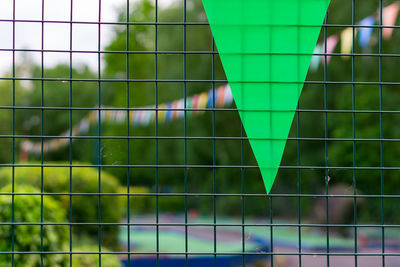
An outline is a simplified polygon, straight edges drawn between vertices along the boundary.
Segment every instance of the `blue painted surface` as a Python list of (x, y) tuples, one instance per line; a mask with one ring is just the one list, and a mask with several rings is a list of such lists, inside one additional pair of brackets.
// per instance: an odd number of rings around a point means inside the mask
[[(155, 257), (147, 258), (137, 258), (131, 257), (131, 262), (129, 266), (127, 259), (122, 260), (125, 267), (158, 267), (156, 266), (165, 267), (175, 267), (186, 266), (186, 259), (180, 256), (178, 257), (170, 257), (166, 258), (162, 257), (159, 258), (159, 265), (157, 265), (157, 261)], [(243, 259), (241, 255), (237, 256), (217, 256), (216, 263), (216, 267), (231, 267), (241, 265)], [(215, 259), (211, 254), (211, 256), (197, 257), (188, 257), (188, 265), (191, 267), (201, 267), (214, 266)], [(264, 255), (246, 255), (245, 258), (246, 263), (258, 260), (268, 260), (270, 256)], [(269, 252), (269, 248), (266, 247), (264, 251)]]
[[(157, 267), (157, 260), (154, 258), (146, 258), (132, 259), (131, 257), (131, 265), (128, 264), (128, 259), (124, 259), (123, 262), (124, 266), (129, 267)], [(216, 262), (218, 267), (232, 267), (242, 263), (242, 256), (235, 256), (231, 257), (225, 256), (218, 256)], [(188, 258), (188, 265), (191, 267), (199, 267), (214, 266), (214, 257), (199, 257), (195, 258)], [(173, 267), (186, 266), (186, 258), (160, 258), (158, 266), (163, 267)], [(265, 255), (261, 256), (255, 255), (253, 256), (249, 255), (245, 257), (246, 262), (249, 262), (262, 259), (267, 260), (268, 256)]]

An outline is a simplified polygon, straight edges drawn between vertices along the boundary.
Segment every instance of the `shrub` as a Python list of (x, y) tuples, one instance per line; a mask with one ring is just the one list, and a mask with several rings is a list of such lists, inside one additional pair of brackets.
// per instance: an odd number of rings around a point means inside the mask
[[(71, 210), (72, 216), (72, 222), (94, 223), (95, 224), (89, 225), (74, 227), (74, 231), (78, 234), (88, 234), (92, 236), (97, 236), (99, 228), (95, 223), (99, 223), (98, 214), (99, 197), (95, 194), (99, 192), (98, 184), (99, 180), (99, 174), (98, 169), (91, 167), (73, 167), (70, 174), (70, 167), (43, 167), (43, 168), (43, 183), (44, 191), (50, 193), (68, 193), (70, 190), (70, 175), (72, 185), (71, 192), (75, 194), (71, 196), (72, 204)], [(101, 214), (101, 222), (110, 222), (115, 223), (120, 222), (126, 211), (126, 198), (114, 196), (101, 196), (101, 206), (100, 210)], [(41, 167), (16, 167), (14, 175), (15, 185), (30, 185), (40, 189), (41, 185)], [(101, 193), (117, 193), (121, 190), (118, 180), (113, 176), (103, 171), (101, 173)], [(101, 232), (102, 239), (105, 245), (116, 247), (118, 227), (114, 226), (101, 225)], [(12, 182), (12, 172), (11, 168), (5, 167), (0, 169), (0, 187)], [(62, 206), (68, 215), (70, 211), (70, 195), (58, 195), (53, 197), (60, 201)], [(91, 195), (78, 195), (81, 193), (91, 193)], [(59, 165), (63, 163), (56, 163)]]
[[(132, 195), (129, 198), (129, 203), (131, 215), (135, 213), (146, 213), (153, 212), (155, 205), (152, 200), (152, 196)], [(150, 193), (150, 192), (149, 188), (145, 187), (137, 186), (130, 186), (129, 194), (146, 194)], [(121, 186), (120, 189), (120, 193), (123, 194), (127, 194), (127, 187), (125, 186)], [(127, 199), (125, 199), (125, 202), (127, 202)], [(125, 207), (126, 209), (126, 205), (125, 203)]]
[[(136, 186), (130, 186), (130, 193), (132, 194), (129, 199), (130, 207), (130, 215), (147, 213), (154, 214), (156, 211), (157, 204), (156, 203), (156, 196), (151, 194), (150, 189), (146, 187)], [(184, 210), (184, 196), (158, 196), (158, 208), (159, 212), (180, 212)], [(122, 186), (120, 193), (125, 194), (127, 193), (126, 187)]]
[[(40, 225), (30, 224), (17, 224), (14, 228), (14, 251), (20, 251), (24, 252), (31, 251), (41, 251), (41, 236), (43, 236), (43, 251), (64, 251), (68, 250), (68, 232), (66, 226), (56, 225), (44, 225), (42, 233)], [(40, 223), (41, 219), (41, 197), (38, 195), (14, 195), (14, 222), (23, 223)], [(65, 222), (66, 218), (65, 213), (58, 202), (51, 197), (45, 196), (43, 203), (43, 209), (44, 221), (56, 223)], [(35, 267), (41, 265), (41, 258), (40, 254), (14, 254), (14, 262), (16, 266)], [(12, 214), (12, 195), (0, 195), (0, 222), (11, 222)], [(11, 251), (12, 237), (12, 230), (10, 225), (2, 225), (0, 228), (0, 251), (4, 252)], [(43, 254), (43, 266), (67, 266), (69, 259), (67, 254)], [(0, 266), (11, 266), (11, 254), (0, 254)], [(39, 190), (29, 186), (18, 186), (14, 192), (27, 193), (37, 192)], [(6, 186), (1, 189), (1, 192), (12, 192), (12, 186)]]
[[(72, 259), (72, 266), (87, 267), (99, 266), (99, 255), (97, 254), (89, 254), (85, 253), (87, 254), (73, 254)], [(117, 256), (113, 254), (102, 254), (101, 257), (101, 266), (114, 267), (120, 267), (122, 266), (121, 262)], [(93, 253), (98, 251), (98, 247), (96, 246), (84, 246), (73, 250), (75, 251), (73, 252), (89, 252)], [(102, 253), (103, 252), (107, 250), (102, 249)]]

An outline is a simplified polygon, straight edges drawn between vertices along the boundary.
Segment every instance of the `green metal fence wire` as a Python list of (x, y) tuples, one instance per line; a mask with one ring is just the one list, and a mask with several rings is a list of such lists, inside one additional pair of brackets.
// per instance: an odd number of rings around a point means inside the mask
[[(12, 54), (11, 75), (1, 73), (0, 82), (11, 82), (11, 105), (0, 103), (0, 111), (10, 111), (11, 131), (1, 135), (1, 139), (11, 141), (11, 150), (0, 153), (11, 153), (10, 161), (0, 161), (0, 168), (11, 170), (11, 192), (1, 191), (0, 196), (8, 196), (11, 200), (11, 215), (9, 221), (0, 221), (0, 227), (10, 226), (10, 248), (0, 253), (10, 257), (6, 265), (17, 266), (22, 255), (40, 255), (38, 266), (49, 266), (47, 255), (67, 255), (69, 266), (74, 266), (74, 257), (79, 254), (84, 257), (97, 256), (96, 266), (108, 266), (104, 256), (116, 255), (132, 266), (145, 266), (142, 259), (155, 259), (150, 266), (168, 266), (165, 259), (185, 259), (175, 266), (192, 266), (194, 259), (211, 257), (212, 266), (224, 266), (219, 260), (230, 257), (239, 257), (235, 266), (337, 266), (368, 266), (369, 257), (375, 266), (392, 266), (399, 255), (397, 242), (394, 249), (384, 241), (388, 235), (395, 234), (400, 226), (400, 221), (385, 219), (385, 205), (388, 200), (400, 200), (400, 194), (385, 192), (385, 172), (399, 172), (400, 166), (385, 165), (386, 152), (384, 148), (399, 142), (400, 138), (387, 138), (384, 133), (384, 115), (399, 115), (400, 109), (384, 109), (384, 91), (387, 86), (397, 87), (400, 81), (384, 79), (384, 59), (398, 59), (400, 55), (394, 51), (384, 53), (383, 29), (388, 28), (398, 30), (399, 26), (383, 26), (383, 8), (395, 2), (382, 0), (368, 1), (377, 7), (378, 20), (375, 25), (367, 26), (377, 33), (377, 52), (366, 51), (356, 53), (357, 31), (364, 26), (357, 24), (362, 15), (357, 13), (363, 3), (352, 0), (342, 9), (351, 12), (351, 19), (344, 25), (332, 20), (327, 12), (319, 40), (326, 43), (332, 32), (352, 27), (352, 53), (329, 52), (326, 45), (322, 53), (313, 55), (324, 59), (318, 73), (319, 79), (307, 79), (304, 86), (319, 87), (322, 98), (319, 104), (303, 107), (299, 104), (286, 150), (295, 150), (292, 163), (284, 158), (275, 186), (271, 194), (248, 190), (246, 182), (255, 177), (261, 181), (257, 165), (248, 156), (248, 140), (241, 124), (239, 135), (220, 135), (221, 123), (220, 114), (238, 114), (234, 107), (217, 108), (216, 97), (218, 87), (228, 81), (216, 73), (220, 65), (218, 54), (213, 38), (208, 39), (210, 49), (206, 51), (191, 50), (188, 46), (189, 30), (208, 26), (207, 20), (195, 21), (188, 18), (188, 11), (197, 0), (181, 0), (176, 3), (182, 6), (182, 13), (172, 21), (159, 18), (166, 0), (151, 1), (154, 10), (153, 21), (137, 21), (132, 12), (138, 1), (125, 0), (122, 20), (112, 22), (102, 20), (104, 0), (98, 0), (97, 21), (74, 21), (74, 3), (84, 0), (69, 0), (69, 20), (45, 20), (47, 1), (41, 0), (41, 20), (17, 18), (16, 0), (12, 0), (12, 18), (0, 18), (0, 24), (12, 24), (12, 48), (0, 47), (0, 52)], [(160, 124), (159, 111), (174, 110), (160, 106), (165, 100), (159, 98), (166, 83), (178, 84), (182, 87), (183, 104), (182, 132), (178, 135), (164, 135), (164, 126)], [(127, 33), (138, 27), (151, 27), (154, 31), (152, 48), (147, 51), (132, 50), (134, 40), (130, 34), (125, 35), (124, 50), (103, 49), (102, 32), (105, 26), (118, 27)], [(152, 102), (146, 109), (154, 114), (153, 133), (145, 135), (130, 124), (132, 113), (137, 108), (132, 101), (132, 88), (138, 84), (151, 84), (155, 87)], [(45, 48), (45, 28), (47, 24), (60, 24), (69, 26), (69, 42), (67, 50)], [(20, 196), (40, 197), (40, 220), (36, 222), (25, 222), (16, 217), (16, 202)], [(17, 26), (20, 22), (29, 25), (39, 24), (41, 28), (40, 49), (16, 47)], [(84, 25), (97, 26), (97, 51), (74, 50), (74, 29)], [(18, 226), (40, 226), (40, 247), (33, 251), (21, 251), (16, 247)], [(97, 198), (96, 221), (74, 221), (74, 199), (80, 196)], [(212, 107), (194, 109), (186, 104), (193, 94), (189, 87), (194, 84), (206, 84), (212, 87)], [(68, 77), (46, 77), (45, 56), (68, 53)], [(46, 220), (46, 197), (67, 198), (66, 222), (50, 222)], [(39, 76), (25, 77), (18, 74), (18, 53), (40, 53)], [(81, 192), (74, 189), (74, 170), (96, 168), (96, 192)], [(126, 112), (126, 130), (124, 135), (109, 135), (107, 129), (110, 125), (101, 121), (106, 109)], [(60, 107), (46, 101), (46, 86), (47, 82), (62, 82), (68, 84), (68, 105)], [(22, 169), (40, 169), (39, 192), (18, 192), (18, 171)], [(18, 102), (18, 84), (24, 81), (40, 84), (40, 107)], [(46, 172), (48, 168), (68, 169), (68, 182), (64, 191), (48, 192), (46, 188)], [(68, 233), (68, 246), (54, 251), (47, 250), (46, 232), (50, 226), (64, 226)], [(97, 59), (96, 77), (75, 76), (75, 56), (79, 54), (94, 54)], [(59, 130), (59, 135), (69, 129), (68, 136), (49, 134), (45, 120), (46, 112), (63, 111), (68, 113), (68, 127)], [(104, 107), (103, 89), (111, 84), (124, 84), (125, 104), (120, 107)], [(124, 198), (126, 220), (105, 222), (103, 206), (112, 198)], [(77, 107), (73, 101), (75, 84), (96, 84), (93, 106)], [(378, 137), (359, 137), (357, 119), (359, 115), (377, 115), (379, 123)], [(336, 58), (350, 56), (350, 79), (340, 80), (331, 77), (328, 57)], [(351, 137), (331, 137), (331, 115), (351, 115)], [(96, 226), (97, 234), (90, 251), (76, 250), (75, 229)], [(209, 78), (196, 79), (189, 75), (194, 65), (188, 63), (192, 55), (209, 56), (211, 64)], [(181, 78), (165, 78), (160, 70), (161, 56), (181, 56)], [(40, 118), (39, 133), (18, 131), (19, 111), (38, 112)], [(65, 161), (54, 163), (43, 150), (47, 140), (68, 138), (68, 147), (60, 157)], [(351, 198), (351, 223), (330, 222), (336, 200)], [(330, 99), (330, 91), (333, 86), (351, 86), (350, 109), (331, 107), (331, 101), (346, 101)], [(357, 105), (359, 85), (376, 88), (378, 108), (359, 109)], [(220, 249), (219, 231), (237, 227), (240, 238), (232, 242), (240, 243), (240, 250), (227, 252)], [(182, 44), (170, 51), (159, 48), (164, 41), (159, 35), (162, 27), (182, 27), (173, 34), (181, 34)], [(111, 78), (104, 74), (105, 55), (122, 55), (123, 59), (119, 63), (125, 70), (124, 77)], [(182, 251), (165, 251), (163, 241), (165, 231), (168, 227), (182, 230)], [(330, 151), (331, 143), (350, 144), (351, 165), (334, 164)], [(332, 192), (331, 173), (336, 171), (351, 172), (351, 192)], [(132, 75), (142, 66), (132, 65), (134, 55), (146, 55), (154, 65), (154, 77), (146, 79)], [(379, 163), (358, 164), (360, 144), (373, 143), (379, 147)], [(357, 59), (373, 58), (378, 80), (358, 80)], [(197, 228), (210, 230), (209, 250), (204, 252), (191, 249), (192, 231)], [(154, 140), (154, 158), (151, 164), (140, 163), (135, 145), (137, 140)], [(189, 147), (192, 141), (209, 141), (208, 151), (211, 161), (197, 164), (190, 160), (194, 151)], [(72, 127), (89, 113), (97, 112), (97, 123), (91, 134), (77, 136)], [(93, 141), (93, 163), (76, 162), (75, 149), (78, 140)], [(379, 173), (379, 191), (365, 193), (359, 190), (359, 173), (363, 171), (375, 175)], [(191, 191), (191, 170), (206, 170), (209, 174), (207, 178), (211, 186), (209, 191)], [(189, 115), (194, 111), (204, 111), (204, 116), (209, 116), (209, 134), (193, 136), (191, 132), (195, 118)], [(105, 162), (104, 144), (111, 140), (123, 141), (119, 152), (125, 155), (124, 161)], [(160, 206), (161, 200), (178, 198), (184, 199), (175, 221), (169, 221)], [(229, 180), (240, 180), (239, 189), (223, 191), (218, 187), (219, 170), (231, 170), (237, 175)], [(141, 184), (133, 174), (142, 169), (153, 171), (151, 189), (147, 192), (136, 192), (132, 185)], [(218, 156), (219, 142), (234, 142), (238, 144), (235, 153), (240, 162), (227, 160), (223, 163)], [(175, 170), (181, 173), (180, 190), (163, 191), (164, 170)], [(323, 137), (304, 137), (302, 121), (317, 118), (323, 127)], [(125, 191), (107, 192), (104, 183), (106, 177), (104, 170), (119, 173)], [(134, 211), (136, 199), (155, 198), (150, 221), (143, 220), (143, 215)], [(122, 247), (111, 251), (103, 246), (107, 227), (118, 229)], [(182, 145), (168, 153), (183, 155), (183, 162), (164, 163), (166, 150), (161, 148), (164, 142), (182, 141)], [(363, 223), (358, 206), (365, 200), (378, 201), (372, 211), (377, 222)], [(208, 220), (194, 220), (191, 216), (191, 199), (209, 207)], [(249, 250), (249, 229), (263, 229), (257, 238), (262, 238), (268, 250)], [(323, 174), (324, 180), (319, 192), (302, 187), (310, 172)], [(315, 142), (322, 146), (322, 153), (315, 153), (315, 165), (303, 157), (305, 142)], [(24, 141), (40, 142), (41, 152), (37, 155), (21, 155), (19, 145)], [(360, 236), (367, 235), (370, 229), (379, 229), (375, 247), (365, 247)], [(324, 222), (314, 220), (310, 205), (323, 200)], [(237, 199), (234, 216), (219, 207), (220, 203), (233, 198)], [(255, 199), (262, 199), (264, 212), (250, 215), (248, 209)], [(150, 241), (138, 240), (138, 229), (155, 229)], [(284, 171), (290, 173), (293, 192), (281, 185), (290, 179), (279, 179)], [(153, 251), (141, 251), (136, 246), (141, 242), (153, 243)], [(352, 229), (350, 237), (337, 238), (336, 229)], [(320, 249), (309, 249), (307, 245), (314, 237)], [(291, 249), (282, 249), (284, 242), (292, 243)], [(19, 157), (26, 157), (36, 161), (19, 161)], [(336, 243), (350, 244), (337, 249)], [(290, 212), (282, 210), (286, 203)], [(341, 258), (353, 259), (339, 263)], [(296, 229), (288, 233), (281, 229)], [(332, 0), (332, 8), (338, 8)], [(78, 118), (76, 114), (86, 114)], [(285, 218), (289, 212), (293, 216)], [(312, 214), (307, 219), (304, 214)], [(177, 244), (168, 244), (171, 248)]]

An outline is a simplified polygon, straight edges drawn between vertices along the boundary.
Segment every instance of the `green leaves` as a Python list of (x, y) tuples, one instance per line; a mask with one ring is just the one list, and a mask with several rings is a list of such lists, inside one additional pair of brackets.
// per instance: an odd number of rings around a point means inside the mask
[[(41, 235), (43, 238), (43, 251), (64, 251), (68, 250), (68, 235), (67, 226), (55, 225), (45, 225), (42, 232), (40, 225), (30, 224), (28, 223), (39, 223), (41, 220), (41, 197), (38, 195), (19, 194), (14, 197), (14, 207), (12, 208), (13, 203), (11, 195), (0, 195), (0, 222), (11, 222), (11, 214), (14, 209), (14, 222), (27, 223), (14, 226), (14, 251), (41, 251)], [(47, 196), (43, 202), (43, 210), (44, 220), (48, 223), (61, 223), (66, 221), (65, 213), (60, 204), (51, 197)], [(40, 254), (15, 254), (15, 264), (18, 266), (24, 266), (31, 267), (40, 266), (41, 262), (41, 258)], [(0, 251), (11, 251), (12, 233), (10, 225), (3, 225), (0, 229)], [(45, 266), (67, 266), (69, 259), (67, 254), (43, 254)], [(11, 266), (11, 254), (0, 254), (0, 266)], [(22, 193), (30, 193), (37, 192), (38, 189), (28, 186), (19, 186), (15, 192)], [(7, 186), (1, 189), (1, 192), (12, 192), (12, 186)]]

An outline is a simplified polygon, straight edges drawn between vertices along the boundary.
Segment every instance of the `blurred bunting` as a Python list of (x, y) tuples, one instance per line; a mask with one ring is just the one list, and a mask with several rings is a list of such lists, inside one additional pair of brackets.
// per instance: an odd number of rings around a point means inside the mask
[[(341, 41), (341, 54), (350, 54), (352, 51), (353, 43), (353, 39), (355, 40), (356, 36), (353, 37), (353, 28), (349, 27), (335, 34), (328, 37), (325, 42), (322, 43), (322, 54), (332, 54), (335, 49), (338, 42)], [(396, 2), (382, 9), (382, 35), (384, 39), (388, 39), (392, 36), (394, 28), (400, 9), (400, 2)], [(360, 21), (359, 24), (361, 27), (354, 29), (354, 34), (356, 35), (358, 29), (359, 43), (360, 47), (363, 48), (367, 47), (370, 43), (371, 38), (373, 31), (373, 27), (379, 20), (377, 14), (379, 14), (379, 10), (378, 12)], [(310, 67), (310, 71), (317, 71), (319, 64), (316, 63), (316, 57), (315, 55)], [(323, 55), (320, 57), (322, 62), (324, 65), (326, 57), (327, 63), (329, 63), (332, 56), (328, 55), (325, 56)], [(342, 56), (345, 59), (350, 57), (347, 55), (342, 55)], [(319, 47), (316, 47), (316, 51), (318, 51)]]
[[(156, 110), (158, 114), (157, 119), (158, 123), (170, 122), (184, 117), (184, 99), (180, 99), (175, 101), (158, 105), (158, 109), (154, 106), (149, 106), (133, 109), (135, 110), (119, 110), (102, 107), (100, 113), (101, 123), (127, 124), (127, 113), (129, 113), (130, 124), (136, 127), (144, 127), (156, 122)], [(192, 114), (199, 114), (207, 109), (218, 108), (222, 108), (232, 105), (233, 99), (229, 85), (223, 85), (218, 88), (209, 90), (209, 91), (186, 98), (186, 103), (187, 117), (191, 114), (189, 109), (200, 109)], [(70, 139), (73, 141), (75, 136), (79, 136), (88, 133), (91, 127), (99, 122), (99, 110), (95, 109), (82, 119), (70, 129), (67, 130), (58, 137), (43, 141), (43, 153), (53, 152), (69, 145)], [(24, 140), (21, 144), (21, 152), (40, 155), (42, 152), (41, 142), (33, 142), (29, 140)]]
[(323, 64), (325, 63), (325, 59), (326, 57), (326, 62), (329, 63), (331, 58), (331, 55), (335, 49), (339, 39), (338, 35), (333, 35), (329, 37), (328, 36), (326, 43), (324, 41), (322, 48), (323, 53), (327, 54), (321, 57), (321, 59)]
[(321, 59), (321, 54), (323, 53), (323, 49), (322, 45), (318, 44), (317, 45), (314, 51), (311, 62), (310, 66), (310, 70), (315, 71), (317, 70), (322, 60)]
[(382, 24), (384, 27), (382, 31), (382, 35), (384, 39), (388, 39), (392, 36), (393, 30), (395, 28), (391, 28), (394, 26), (397, 19), (400, 7), (399, 1), (386, 7), (382, 10)]
[(367, 27), (369, 26), (373, 26), (375, 23), (375, 18), (371, 16), (362, 20), (359, 24), (360, 25), (359, 30), (359, 44), (361, 48), (363, 48), (367, 47), (370, 41), (373, 29), (372, 27)]
[[(356, 38), (357, 30), (355, 27), (353, 32), (353, 27), (349, 27), (347, 28), (341, 32), (341, 50), (342, 58), (347, 59), (349, 58), (348, 53), (349, 55), (352, 51), (353, 45), (353, 39), (355, 39)], [(354, 36), (353, 35), (354, 32)]]

